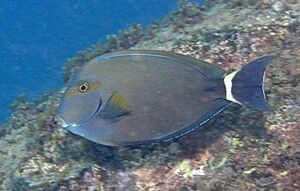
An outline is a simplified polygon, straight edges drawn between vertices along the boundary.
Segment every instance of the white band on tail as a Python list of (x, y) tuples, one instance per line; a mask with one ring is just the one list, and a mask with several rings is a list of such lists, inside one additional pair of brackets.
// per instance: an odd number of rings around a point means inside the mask
[(235, 71), (229, 74), (224, 77), (224, 82), (226, 90), (226, 99), (233, 102), (240, 104), (242, 104), (234, 98), (232, 92), (232, 80), (238, 71)]

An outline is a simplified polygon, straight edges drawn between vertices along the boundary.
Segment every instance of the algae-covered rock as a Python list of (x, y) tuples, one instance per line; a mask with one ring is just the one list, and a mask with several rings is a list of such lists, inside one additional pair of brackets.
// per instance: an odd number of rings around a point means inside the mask
[(117, 35), (109, 35), (106, 44), (98, 42), (86, 50), (80, 51), (75, 57), (68, 60), (64, 69), (64, 80), (69, 81), (86, 61), (101, 54), (122, 49), (151, 49), (168, 50), (201, 59), (228, 69), (236, 69), (259, 56), (272, 53), (277, 55), (277, 59), (267, 69), (264, 89), (269, 101), (274, 108), (273, 112), (263, 113), (233, 104), (214, 120), (210, 121), (204, 128), (198, 129), (183, 137), (168, 142), (126, 147), (107, 147), (90, 142), (65, 131), (55, 117), (55, 112), (64, 88), (60, 91), (47, 94), (42, 98), (31, 103), (22, 95), (10, 106), (15, 110), (8, 123), (1, 126), (0, 135), (0, 190), (114, 190), (127, 191), (161, 190), (165, 191), (184, 190), (300, 190), (300, 141), (300, 56), (300, 18), (298, 1), (283, 0), (276, 4), (272, 0), (250, 1), (207, 1), (205, 8), (195, 4), (183, 2), (179, 10), (161, 21), (151, 24), (146, 31), (141, 25), (135, 25)]

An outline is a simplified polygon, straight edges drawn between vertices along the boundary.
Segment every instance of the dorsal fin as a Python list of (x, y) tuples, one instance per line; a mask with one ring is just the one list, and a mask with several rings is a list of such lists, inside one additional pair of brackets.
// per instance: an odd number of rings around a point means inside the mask
[(132, 110), (128, 102), (125, 97), (122, 96), (120, 92), (116, 91), (115, 90), (106, 103), (102, 111), (100, 111), (100, 114), (101, 118), (106, 119), (114, 119), (118, 117), (120, 117), (124, 115), (129, 115), (132, 111)]
[(98, 61), (103, 60), (124, 56), (132, 56), (136, 55), (136, 56), (140, 55), (147, 56), (152, 56), (168, 58), (174, 60), (196, 67), (200, 72), (206, 76), (211, 79), (222, 79), (223, 75), (227, 72), (225, 70), (218, 66), (207, 62), (202, 60), (196, 59), (192, 57), (166, 51), (150, 50), (125, 50), (127, 51), (122, 51), (111, 53), (105, 54), (97, 58)]

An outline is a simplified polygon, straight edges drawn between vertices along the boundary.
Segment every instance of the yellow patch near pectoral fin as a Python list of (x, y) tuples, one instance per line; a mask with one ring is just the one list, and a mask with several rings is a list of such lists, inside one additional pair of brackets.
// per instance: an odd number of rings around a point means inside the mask
[(132, 107), (131, 109), (130, 105), (125, 97), (121, 95), (121, 93), (117, 91), (115, 91), (110, 97), (107, 102), (103, 109), (100, 113), (101, 118), (108, 119), (114, 119), (121, 116), (128, 115), (132, 112)]

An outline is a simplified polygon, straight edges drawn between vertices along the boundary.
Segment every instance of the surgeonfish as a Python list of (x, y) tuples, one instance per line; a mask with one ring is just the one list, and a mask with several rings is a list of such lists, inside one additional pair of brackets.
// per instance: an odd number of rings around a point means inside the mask
[(85, 64), (66, 90), (59, 106), (57, 114), (64, 128), (75, 134), (97, 143), (112, 146), (129, 145), (177, 138), (203, 125), (220, 113), (233, 102), (262, 111), (268, 111), (272, 110), (271, 106), (267, 103), (263, 88), (265, 68), (274, 59), (274, 55), (267, 55), (250, 62), (239, 70), (232, 72), (227, 72), (223, 69), (215, 65), (183, 55), (162, 51), (131, 50), (118, 52), (102, 55), (91, 60)]

